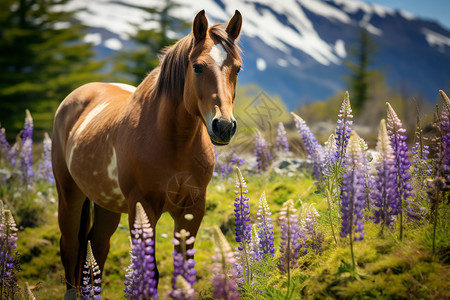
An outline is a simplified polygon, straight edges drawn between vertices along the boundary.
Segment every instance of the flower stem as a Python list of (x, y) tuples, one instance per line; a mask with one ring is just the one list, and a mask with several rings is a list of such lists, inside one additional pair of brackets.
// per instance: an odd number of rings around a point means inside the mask
[(352, 260), (352, 270), (355, 271), (355, 267), (356, 267), (353, 248), (353, 241), (352, 234), (351, 230), (349, 235), (350, 241), (350, 245)]
[(433, 233), (432, 250), (432, 257), (434, 257), (435, 253), (435, 248), (436, 232), (438, 215), (438, 211), (439, 197), (438, 198), (439, 193), (439, 189), (437, 188), (436, 194), (437, 196), (435, 207), (433, 225)]
[(327, 189), (327, 194), (328, 212), (329, 218), (333, 236), (335, 243), (336, 245), (337, 243), (337, 239), (335, 233), (332, 217), (331, 200), (331, 195), (329, 189)]

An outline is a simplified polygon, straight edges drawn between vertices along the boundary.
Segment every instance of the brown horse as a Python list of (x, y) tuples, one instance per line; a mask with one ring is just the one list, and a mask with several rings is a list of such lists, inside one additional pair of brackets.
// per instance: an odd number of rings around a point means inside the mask
[[(185, 229), (195, 237), (205, 212), (206, 187), (211, 178), (214, 165), (214, 150), (212, 145), (226, 145), (235, 133), (237, 125), (232, 112), (234, 104), (237, 75), (241, 67), (240, 51), (235, 42), (240, 34), (242, 18), (238, 10), (227, 24), (209, 27), (203, 10), (195, 16), (191, 33), (166, 50), (159, 66), (150, 73), (137, 88), (122, 84), (90, 83), (75, 90), (65, 98), (55, 114), (53, 137), (53, 167), (59, 199), (58, 216), (61, 233), (60, 250), (67, 283), (66, 298), (74, 297), (80, 286), (82, 265), (85, 257), (87, 240), (91, 241), (94, 255), (102, 271), (110, 246), (110, 238), (117, 228), (122, 213), (128, 213), (130, 230), (134, 224), (136, 203), (141, 202), (154, 229), (162, 212), (169, 212), (175, 223), (174, 231)], [(93, 214), (93, 224), (89, 223)]]

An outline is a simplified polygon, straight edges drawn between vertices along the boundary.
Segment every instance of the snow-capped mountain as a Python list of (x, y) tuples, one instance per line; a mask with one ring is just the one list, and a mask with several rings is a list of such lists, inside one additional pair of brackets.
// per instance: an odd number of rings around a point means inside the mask
[[(240, 44), (243, 50), (244, 70), (240, 76), (240, 83), (256, 83), (267, 92), (280, 95), (291, 110), (297, 107), (303, 102), (323, 99), (346, 87), (341, 77), (347, 72), (342, 62), (347, 56), (349, 46), (354, 43), (362, 26), (366, 27), (374, 36), (380, 50), (376, 58), (378, 65), (386, 68), (388, 84), (400, 88), (423, 94), (431, 101), (436, 98), (438, 89), (445, 89), (450, 84), (450, 31), (435, 22), (417, 18), (409, 13), (355, 0), (209, 0), (197, 1), (175, 0), (182, 5), (172, 11), (173, 15), (190, 22), (199, 10), (205, 9), (210, 24), (228, 21), (237, 9), (242, 13), (244, 20)], [(85, 8), (76, 15), (85, 25), (90, 26), (90, 33), (86, 36), (86, 40), (94, 43), (100, 55), (104, 56), (123, 48), (132, 46), (127, 36), (135, 31), (133, 24), (139, 24), (144, 28), (152, 28), (158, 24), (136, 6), (163, 6), (165, 0), (77, 0), (71, 2), (68, 8)]]

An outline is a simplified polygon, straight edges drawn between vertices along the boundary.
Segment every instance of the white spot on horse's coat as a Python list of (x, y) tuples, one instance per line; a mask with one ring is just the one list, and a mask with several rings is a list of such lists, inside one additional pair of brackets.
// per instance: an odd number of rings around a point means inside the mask
[(109, 164), (107, 167), (108, 178), (115, 182), (118, 183), (117, 168), (117, 158), (116, 153), (114, 147), (112, 150), (113, 152), (110, 163)]
[(136, 90), (136, 87), (135, 87), (131, 85), (120, 83), (108, 83), (110, 84), (118, 87), (124, 90), (128, 91), (132, 93)]
[(70, 171), (71, 166), (74, 150), (74, 149), (76, 145), (73, 145), (70, 150), (69, 156), (67, 160), (67, 166), (70, 173)]
[(108, 103), (102, 103), (90, 111), (85, 118), (81, 124), (78, 128), (75, 133), (75, 139), (86, 127), (102, 110), (110, 104)]
[(213, 46), (212, 47), (209, 53), (209, 54), (219, 66), (219, 67), (223, 67), (222, 66), (228, 55), (228, 54), (222, 45), (223, 44), (218, 43)]

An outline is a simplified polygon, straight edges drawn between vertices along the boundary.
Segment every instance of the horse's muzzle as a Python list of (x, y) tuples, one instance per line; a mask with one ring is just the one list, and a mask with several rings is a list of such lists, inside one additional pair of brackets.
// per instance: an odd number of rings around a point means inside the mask
[(222, 118), (214, 118), (212, 121), (211, 125), (212, 133), (213, 133), (210, 137), (213, 144), (218, 146), (223, 145), (227, 145), (232, 137), (236, 132), (237, 128), (237, 122), (234, 120), (230, 121), (226, 119)]

